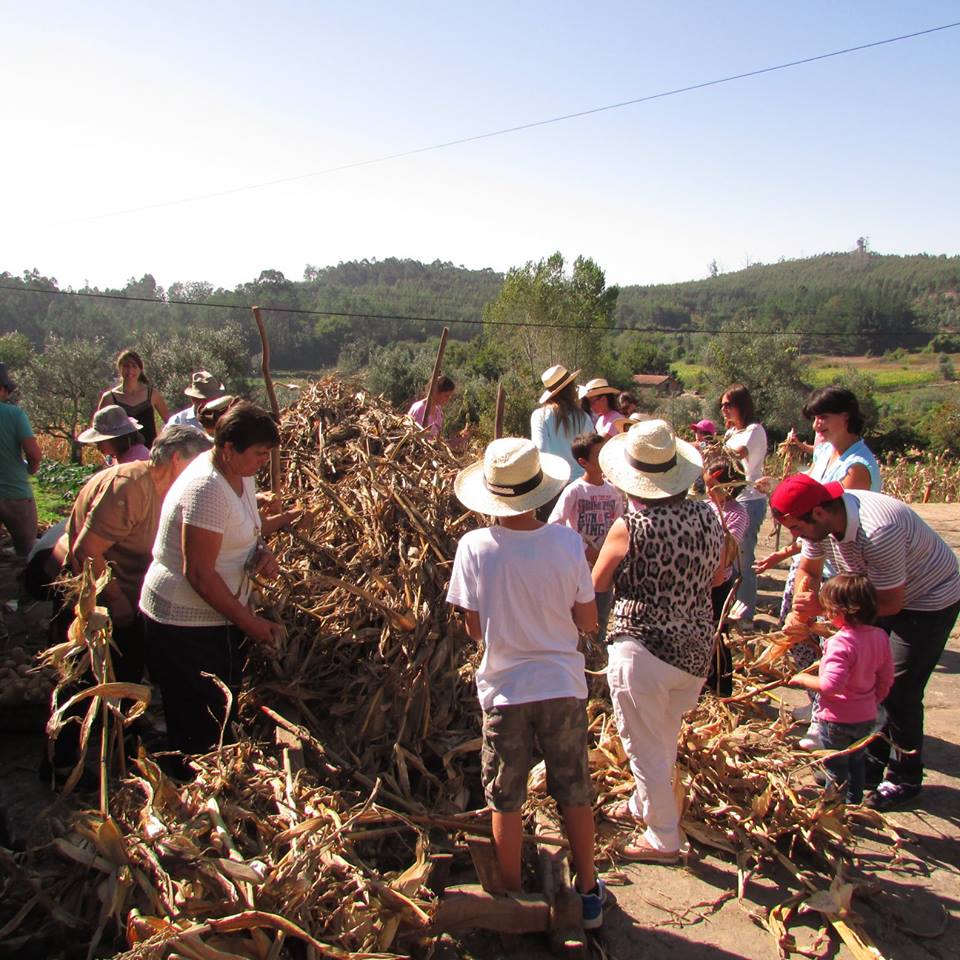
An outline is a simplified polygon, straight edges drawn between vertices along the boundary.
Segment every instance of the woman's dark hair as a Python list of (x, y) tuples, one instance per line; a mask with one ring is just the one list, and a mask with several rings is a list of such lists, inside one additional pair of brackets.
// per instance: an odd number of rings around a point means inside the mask
[(754, 403), (747, 387), (742, 384), (733, 384), (724, 391), (721, 398), (726, 397), (728, 403), (736, 409), (745, 426), (757, 422)]
[(824, 583), (820, 590), (820, 602), (827, 613), (834, 611), (842, 614), (846, 622), (852, 625), (866, 625), (873, 624), (877, 617), (877, 591), (865, 576), (858, 574), (838, 574)]
[(215, 446), (220, 450), (228, 443), (232, 444), (235, 450), (241, 453), (254, 444), (265, 444), (272, 447), (279, 444), (279, 431), (276, 423), (270, 413), (254, 404), (243, 401), (233, 406), (218, 420), (215, 430)]
[(144, 363), (142, 358), (138, 352), (129, 348), (121, 351), (118, 355), (115, 362), (118, 369), (122, 363), (128, 360), (132, 361), (139, 367), (140, 371), (138, 381), (147, 385), (149, 381), (144, 372)]
[(144, 445), (144, 436), (138, 431), (110, 439), (111, 444), (114, 456), (119, 456), (125, 453), (132, 447), (138, 444)]
[(858, 401), (853, 392), (843, 387), (832, 385), (812, 391), (802, 409), (802, 413), (805, 418), (812, 421), (816, 415), (833, 414), (848, 414), (847, 430), (857, 436), (861, 435), (865, 426), (865, 418), (860, 409)]
[(448, 375), (442, 375), (437, 379), (436, 386), (436, 393), (447, 393), (455, 391), (455, 383)]
[(552, 397), (546, 401), (545, 405), (554, 409), (561, 429), (566, 433), (567, 425), (577, 417), (577, 412), (581, 410), (578, 400), (576, 384), (572, 381)]
[(626, 391), (622, 391), (618, 396), (617, 400), (618, 402), (618, 409), (622, 410), (624, 404), (631, 404), (638, 407), (638, 403), (634, 395)]
[(718, 485), (722, 487), (723, 491), (730, 499), (734, 499), (741, 493), (745, 486), (745, 477), (742, 467), (721, 449), (711, 451), (704, 455), (703, 462), (704, 474), (708, 476)]

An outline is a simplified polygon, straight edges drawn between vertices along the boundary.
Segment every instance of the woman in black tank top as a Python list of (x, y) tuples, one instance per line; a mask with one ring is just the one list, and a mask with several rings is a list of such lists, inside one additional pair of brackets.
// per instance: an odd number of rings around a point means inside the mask
[(153, 389), (146, 377), (142, 358), (135, 350), (126, 349), (118, 355), (116, 363), (121, 382), (116, 386), (102, 394), (98, 409), (111, 404), (119, 406), (131, 417), (140, 423), (145, 445), (149, 448), (157, 436), (156, 413), (159, 413), (164, 424), (169, 416), (167, 405), (161, 394)]

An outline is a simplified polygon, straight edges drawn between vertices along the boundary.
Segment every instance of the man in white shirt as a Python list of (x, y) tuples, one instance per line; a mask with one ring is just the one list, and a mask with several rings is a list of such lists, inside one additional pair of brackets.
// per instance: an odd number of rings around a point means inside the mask
[(190, 384), (182, 393), (191, 398), (192, 404), (172, 415), (167, 422), (166, 426), (177, 425), (191, 426), (199, 430), (203, 430), (198, 418), (200, 409), (209, 401), (220, 398), (226, 395), (226, 388), (209, 371), (201, 370), (193, 373)]

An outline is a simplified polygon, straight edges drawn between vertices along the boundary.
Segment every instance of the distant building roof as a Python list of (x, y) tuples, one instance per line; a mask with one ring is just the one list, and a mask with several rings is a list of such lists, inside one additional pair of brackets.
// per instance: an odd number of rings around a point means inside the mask
[(671, 375), (657, 374), (635, 374), (632, 378), (633, 382), (641, 386), (652, 387), (660, 386), (669, 382), (674, 381), (674, 379)]

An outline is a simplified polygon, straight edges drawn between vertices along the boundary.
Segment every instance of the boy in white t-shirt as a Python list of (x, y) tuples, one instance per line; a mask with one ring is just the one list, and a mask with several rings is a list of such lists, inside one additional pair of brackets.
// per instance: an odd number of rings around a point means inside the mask
[(578, 647), (579, 631), (592, 632), (597, 626), (594, 594), (581, 539), (572, 530), (537, 520), (534, 510), (554, 498), (569, 478), (570, 465), (561, 457), (539, 452), (529, 439), (503, 438), (488, 444), (484, 459), (459, 472), (455, 484), (456, 497), (471, 511), (498, 518), (498, 524), (468, 532), (458, 543), (447, 601), (466, 612), (466, 633), (485, 648), (476, 679), (483, 720), (482, 776), (487, 803), (492, 808), (493, 840), (502, 881), (507, 892), (521, 891), (522, 808), (536, 745), (546, 761), (548, 788), (561, 810), (570, 844), (585, 929), (601, 926), (604, 887), (594, 868), (593, 790), (587, 755), (587, 736), (585, 664)]
[[(597, 433), (585, 433), (576, 437), (571, 446), (574, 458), (584, 468), (584, 475), (571, 483), (563, 490), (547, 521), (561, 524), (579, 532), (584, 544), (586, 557), (591, 570), (607, 534), (614, 521), (623, 515), (623, 498), (620, 492), (604, 479), (599, 464), (599, 453), (605, 440)], [(598, 642), (604, 644), (612, 597), (611, 589), (596, 594), (599, 627)]]

